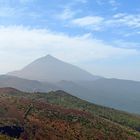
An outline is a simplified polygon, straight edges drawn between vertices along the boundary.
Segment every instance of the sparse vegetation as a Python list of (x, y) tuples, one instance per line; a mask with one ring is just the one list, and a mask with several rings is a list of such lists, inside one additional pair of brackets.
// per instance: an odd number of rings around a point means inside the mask
[[(23, 127), (24, 131), (20, 135), (18, 139), (23, 140), (28, 138), (30, 140), (63, 140), (140, 140), (140, 132), (136, 131), (136, 127), (140, 127), (139, 123), (140, 118), (138, 115), (134, 115), (108, 108), (100, 106), (95, 105), (79, 99), (66, 93), (62, 91), (51, 92), (47, 94), (39, 93), (24, 93), (19, 91), (13, 92), (16, 90), (14, 89), (0, 90), (0, 109), (5, 113), (0, 115), (0, 127), (8, 126), (12, 126)], [(14, 138), (2, 135), (0, 135), (0, 139), (7, 140), (13, 140)], [(25, 113), (28, 109), (30, 104), (33, 104), (33, 108), (29, 111), (25, 120), (24, 117)]]

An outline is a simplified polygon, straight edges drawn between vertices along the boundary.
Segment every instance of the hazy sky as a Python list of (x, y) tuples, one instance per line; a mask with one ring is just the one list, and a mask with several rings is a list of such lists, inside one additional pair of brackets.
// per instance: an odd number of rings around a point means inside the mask
[(94, 74), (109, 77), (113, 77), (127, 79), (140, 80), (140, 0), (67, 0), (0, 0), (0, 73), (2, 74), (12, 70), (19, 69), (39, 57), (50, 54), (63, 60), (79, 66)]

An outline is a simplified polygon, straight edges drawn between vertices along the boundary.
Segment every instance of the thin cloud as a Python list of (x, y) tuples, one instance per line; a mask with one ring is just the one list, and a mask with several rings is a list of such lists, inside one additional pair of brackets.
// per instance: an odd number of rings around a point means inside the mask
[[(69, 24), (74, 25), (78, 27), (84, 28), (88, 30), (100, 31), (104, 30), (108, 30), (115, 27), (117, 28), (121, 27), (125, 27), (129, 29), (129, 28), (132, 29), (136, 29), (140, 28), (140, 14), (132, 14), (122, 13), (118, 13), (110, 17), (95, 16), (86, 16), (78, 18), (74, 18), (69, 21)], [(135, 32), (136, 34), (138, 33), (136, 32)], [(126, 32), (125, 34), (127, 34)]]
[(18, 1), (22, 4), (25, 4), (30, 3), (35, 1), (37, 0), (20, 0)]
[(118, 8), (120, 5), (121, 4), (116, 1), (118, 0), (110, 0), (108, 1), (109, 3), (113, 8), (113, 10), (119, 9)]
[(16, 13), (17, 10), (15, 8), (9, 7), (3, 7), (1, 8), (0, 9), (0, 17), (3, 18), (11, 17), (12, 16), (13, 17)]
[(96, 3), (101, 6), (106, 4), (111, 6), (112, 10), (117, 10), (120, 5), (120, 3), (116, 0), (96, 0)]
[(72, 11), (69, 7), (65, 7), (67, 8), (63, 8), (65, 9), (61, 12), (63, 13), (61, 13), (54, 17), (56, 17), (60, 19), (65, 20), (74, 18), (74, 17), (76, 14), (76, 12)]
[(99, 16), (84, 16), (86, 17), (77, 18), (72, 20), (71, 23), (78, 26), (83, 27), (85, 27), (89, 29), (96, 30), (100, 30), (102, 26), (101, 26), (104, 20), (104, 18)]
[(122, 46), (120, 47), (122, 48), (126, 48), (133, 49), (131, 48), (136, 49), (138, 50), (140, 47), (140, 43), (127, 41), (121, 40), (117, 40), (113, 42), (114, 45), (118, 47)]
[(107, 24), (115, 26), (125, 26), (133, 28), (140, 28), (140, 14), (133, 14), (121, 13), (117, 13), (119, 14), (115, 14), (112, 19), (106, 21), (106, 25)]
[(88, 0), (74, 0), (77, 2), (84, 3), (84, 4), (88, 2)]

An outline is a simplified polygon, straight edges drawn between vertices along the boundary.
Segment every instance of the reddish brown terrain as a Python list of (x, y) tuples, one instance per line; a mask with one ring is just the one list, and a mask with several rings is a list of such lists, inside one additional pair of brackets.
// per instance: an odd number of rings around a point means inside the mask
[[(15, 89), (11, 88), (0, 88), (0, 128), (1, 132), (0, 139), (7, 140), (11, 140), (15, 138), (22, 140), (136, 140), (140, 139), (140, 133), (128, 126), (119, 124), (104, 117), (99, 116), (98, 114), (94, 114), (89, 111), (85, 109), (86, 110), (77, 109), (73, 107), (67, 106), (68, 101), (64, 103), (65, 97), (72, 98), (72, 96), (62, 91), (48, 93), (48, 95), (41, 93), (32, 94), (30, 93), (24, 93)], [(64, 98), (58, 101), (60, 95)], [(11, 131), (13, 135), (9, 134), (9, 130)]]

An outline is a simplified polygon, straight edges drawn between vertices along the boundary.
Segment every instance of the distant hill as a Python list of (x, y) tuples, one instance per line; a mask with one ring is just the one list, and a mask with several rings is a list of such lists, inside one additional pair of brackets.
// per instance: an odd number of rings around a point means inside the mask
[[(99, 116), (103, 118), (107, 119), (114, 122), (118, 123), (122, 125), (128, 126), (139, 131), (140, 131), (140, 115), (136, 115), (122, 111), (116, 110), (112, 108), (110, 108), (103, 106), (92, 103), (86, 101), (71, 95), (63, 91), (59, 90), (54, 92), (50, 92), (47, 94), (41, 94), (40, 99), (42, 99), (52, 104), (62, 106), (66, 108), (72, 109), (76, 109), (84, 111), (89, 112), (94, 115)], [(36, 96), (37, 98), (39, 97), (37, 96)]]
[(22, 70), (17, 71), (8, 73), (8, 75), (12, 75), (15, 76), (32, 80), (44, 81), (53, 82), (57, 82), (62, 80), (73, 81), (89, 81), (94, 80), (100, 78), (99, 76), (94, 76), (88, 72), (78, 67), (68, 63), (62, 61), (50, 55), (47, 55), (47, 56), (40, 58), (36, 60), (22, 69)]
[(65, 81), (64, 80), (56, 83), (42, 82), (31, 80), (24, 79), (13, 76), (2, 75), (1, 77), (0, 75), (0, 87), (12, 87), (22, 91), (31, 92), (37, 91), (42, 92), (54, 91), (59, 90), (63, 90), (73, 95), (88, 101), (102, 105), (126, 111), (140, 114), (140, 108), (139, 110), (140, 102), (140, 82), (130, 81), (126, 80), (112, 79), (100, 79), (92, 81), (83, 81), (79, 82)]
[(9, 87), (16, 88), (16, 89), (28, 92), (32, 92), (39, 91), (46, 92), (54, 90), (56, 90), (60, 89), (60, 88), (50, 83), (42, 83), (38, 81), (25, 79), (13, 76), (3, 75), (1, 75), (0, 78), (0, 87)]
[(82, 81), (76, 82), (62, 81), (55, 84), (65, 91), (80, 98), (88, 100), (88, 101), (96, 103), (102, 105), (112, 107), (117, 109), (124, 110), (129, 112), (138, 113), (140, 114), (140, 82), (126, 80), (116, 79), (109, 79), (104, 78), (93, 81)]
[[(45, 139), (54, 140), (64, 139), (67, 140), (73, 140), (77, 139), (84, 140), (90, 140), (94, 139), (103, 140), (140, 140), (140, 116), (120, 111), (90, 103), (84, 100), (82, 100), (65, 92), (61, 90), (53, 92), (45, 93), (38, 93), (40, 92), (32, 93), (27, 93), (11, 88), (0, 88), (0, 122), (0, 139), (7, 140), (16, 138), (25, 139), (36, 139), (47, 140)], [(24, 115), (27, 111), (32, 103), (31, 110), (27, 114), (26, 119), (24, 119)], [(18, 136), (14, 132), (21, 129), (23, 129)], [(5, 128), (11, 129), (13, 131), (14, 135), (10, 133)], [(12, 93), (15, 92), (15, 94)]]
[(81, 87), (86, 88), (92, 91), (93, 95), (93, 102), (104, 105), (113, 107), (114, 108), (121, 109), (131, 112), (140, 113), (140, 108), (139, 110), (140, 104), (140, 82), (128, 80), (116, 79), (109, 79), (101, 78), (103, 79), (99, 79), (93, 82), (80, 82), (78, 83)]

